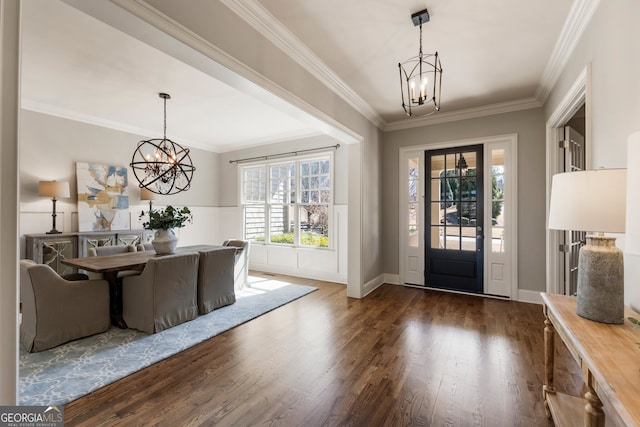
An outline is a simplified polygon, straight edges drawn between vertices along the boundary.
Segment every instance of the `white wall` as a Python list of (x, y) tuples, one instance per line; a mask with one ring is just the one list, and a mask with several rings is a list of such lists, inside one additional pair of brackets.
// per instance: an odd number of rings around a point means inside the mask
[[(640, 129), (640, 55), (638, 55), (638, 40), (640, 40), (640, 27), (637, 22), (640, 15), (640, 3), (636, 0), (618, 0), (614, 1), (602, 1), (570, 58), (544, 107), (546, 120), (552, 115), (571, 86), (585, 68), (590, 64), (592, 77), (591, 86), (592, 128), (593, 168), (608, 168), (627, 167), (627, 139), (630, 134)], [(626, 254), (625, 259), (625, 302), (640, 310), (640, 256)], [(627, 223), (638, 219), (638, 212), (628, 212)], [(628, 187), (629, 191), (638, 191), (635, 183), (629, 183)], [(624, 247), (624, 234), (618, 238), (620, 247)]]

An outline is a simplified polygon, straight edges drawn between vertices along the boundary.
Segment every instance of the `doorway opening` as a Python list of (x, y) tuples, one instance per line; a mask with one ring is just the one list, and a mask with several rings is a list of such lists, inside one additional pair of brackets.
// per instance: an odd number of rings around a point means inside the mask
[[(585, 105), (583, 104), (579, 109), (567, 122), (564, 127), (564, 138), (559, 144), (559, 172), (574, 172), (586, 170), (586, 135)], [(559, 264), (561, 272), (560, 283), (560, 293), (567, 295), (577, 295), (578, 268), (579, 250), (586, 242), (586, 231), (576, 230), (567, 231), (560, 232), (559, 259)]]
[[(591, 70), (589, 64), (580, 74), (547, 121), (547, 139), (546, 214), (548, 218), (552, 176), (558, 173), (590, 169), (591, 155), (590, 133), (591, 129)], [(547, 229), (546, 272), (546, 292), (570, 295), (576, 292), (577, 284), (577, 272), (578, 254), (581, 243), (584, 239), (582, 232), (576, 231), (565, 232)]]

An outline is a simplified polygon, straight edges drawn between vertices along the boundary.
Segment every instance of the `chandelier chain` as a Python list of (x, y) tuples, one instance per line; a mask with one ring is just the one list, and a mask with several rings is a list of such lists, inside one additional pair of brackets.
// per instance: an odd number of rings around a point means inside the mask
[(166, 139), (166, 135), (167, 121), (166, 116), (167, 118), (166, 110), (167, 112), (166, 108), (167, 98), (165, 97), (163, 98), (164, 102), (164, 119), (163, 134), (163, 138)]
[(419, 56), (421, 59), (423, 55), (422, 42), (422, 17), (420, 17), (420, 23), (419, 30), (420, 34), (419, 45)]

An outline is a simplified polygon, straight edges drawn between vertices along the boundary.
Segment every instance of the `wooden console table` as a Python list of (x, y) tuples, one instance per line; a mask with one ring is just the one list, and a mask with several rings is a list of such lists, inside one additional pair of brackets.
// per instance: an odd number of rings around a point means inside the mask
[[(640, 318), (639, 314), (627, 307), (625, 308), (625, 323), (620, 325), (610, 325), (592, 321), (576, 315), (576, 297), (542, 293), (545, 318), (544, 326), (545, 360), (545, 373), (543, 391), (547, 415), (552, 417), (556, 425), (561, 426), (581, 425), (593, 427), (604, 427), (606, 414), (607, 426), (640, 426), (640, 335), (640, 331), (626, 320), (630, 316)], [(583, 371), (583, 380), (587, 390), (584, 397), (573, 397), (555, 391), (554, 384), (554, 338), (555, 334), (561, 339)]]

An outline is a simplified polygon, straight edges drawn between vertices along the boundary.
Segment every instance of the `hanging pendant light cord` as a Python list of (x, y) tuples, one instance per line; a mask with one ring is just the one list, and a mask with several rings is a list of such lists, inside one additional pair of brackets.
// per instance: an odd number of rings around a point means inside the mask
[(420, 23), (419, 30), (420, 34), (419, 51), (419, 80), (420, 84), (419, 99), (419, 104), (422, 104), (423, 100), (423, 95), (427, 95), (423, 93), (422, 87), (423, 83), (423, 62), (422, 39), (422, 17), (420, 17)]
[(166, 111), (167, 111), (166, 103), (169, 96), (168, 94), (161, 94), (160, 96), (163, 98), (164, 102), (164, 117), (163, 134), (163, 138), (166, 140), (167, 117)]

